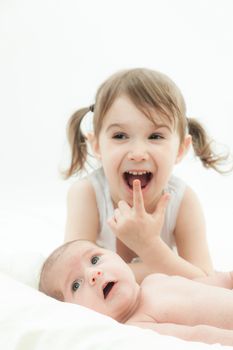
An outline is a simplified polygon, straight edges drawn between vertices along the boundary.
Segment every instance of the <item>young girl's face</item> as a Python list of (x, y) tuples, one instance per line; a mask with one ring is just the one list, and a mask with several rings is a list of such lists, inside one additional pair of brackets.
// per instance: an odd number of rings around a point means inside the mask
[(154, 210), (156, 204), (171, 175), (174, 165), (181, 159), (186, 147), (188, 143), (188, 138), (181, 147), (179, 136), (173, 126), (163, 122), (159, 117), (158, 112), (154, 111), (151, 114), (155, 121), (160, 120), (156, 125), (150, 120), (125, 96), (120, 96), (114, 102), (104, 117), (103, 124), (98, 139), (94, 139), (93, 146), (94, 151), (102, 163), (103, 168), (110, 187), (110, 191), (114, 204), (117, 205), (118, 201), (123, 199), (131, 206), (133, 202), (133, 192), (132, 185), (135, 178), (140, 179), (145, 206), (148, 212)]

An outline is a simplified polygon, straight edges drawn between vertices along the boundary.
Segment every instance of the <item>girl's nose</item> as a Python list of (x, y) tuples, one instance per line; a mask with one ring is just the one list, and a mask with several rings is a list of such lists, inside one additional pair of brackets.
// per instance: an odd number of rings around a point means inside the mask
[(90, 269), (88, 273), (88, 280), (91, 285), (94, 285), (97, 281), (102, 275), (103, 274), (101, 270), (97, 269), (99, 270), (95, 269)]
[(146, 147), (141, 144), (137, 144), (139, 145), (134, 144), (132, 147), (132, 148), (128, 153), (128, 158), (129, 160), (138, 162), (148, 160), (148, 154), (145, 148)]

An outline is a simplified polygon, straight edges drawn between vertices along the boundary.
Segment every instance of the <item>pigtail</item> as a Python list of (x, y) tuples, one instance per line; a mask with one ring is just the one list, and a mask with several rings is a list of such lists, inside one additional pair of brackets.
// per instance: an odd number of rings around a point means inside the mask
[(67, 135), (68, 139), (71, 149), (71, 163), (69, 168), (64, 173), (65, 178), (68, 178), (74, 174), (77, 173), (83, 169), (86, 161), (87, 155), (87, 140), (85, 136), (81, 130), (81, 124), (83, 117), (91, 110), (89, 106), (88, 108), (84, 108), (77, 111), (72, 115), (68, 123), (67, 130)]
[(211, 168), (220, 173), (225, 173), (229, 171), (221, 170), (221, 167), (226, 160), (228, 159), (229, 155), (227, 154), (223, 155), (215, 153), (212, 148), (213, 140), (210, 140), (204, 128), (197, 120), (192, 118), (188, 118), (188, 131), (192, 138), (192, 143), (195, 154), (199, 157), (202, 163), (205, 168)]

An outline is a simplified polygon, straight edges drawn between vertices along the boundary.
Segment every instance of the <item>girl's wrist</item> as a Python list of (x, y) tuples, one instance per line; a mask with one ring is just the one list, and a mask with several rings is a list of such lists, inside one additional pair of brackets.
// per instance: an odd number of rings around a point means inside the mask
[(160, 249), (163, 242), (160, 236), (154, 236), (153, 238), (149, 240), (141, 246), (139, 247), (138, 251), (135, 251), (140, 257), (143, 261), (147, 261), (152, 255), (154, 260), (156, 256), (157, 258), (160, 254), (161, 249)]

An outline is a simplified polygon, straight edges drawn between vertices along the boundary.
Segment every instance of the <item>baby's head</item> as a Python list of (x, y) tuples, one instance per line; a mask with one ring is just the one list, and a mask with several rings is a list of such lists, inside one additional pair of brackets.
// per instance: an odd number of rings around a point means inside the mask
[(126, 263), (116, 254), (108, 250), (99, 247), (95, 244), (89, 241), (83, 240), (77, 240), (66, 243), (55, 250), (46, 260), (42, 268), (39, 286), (39, 290), (48, 295), (61, 301), (78, 304), (89, 308), (109, 316), (119, 321), (123, 321), (133, 307), (137, 299), (139, 288), (135, 280), (133, 273)]

